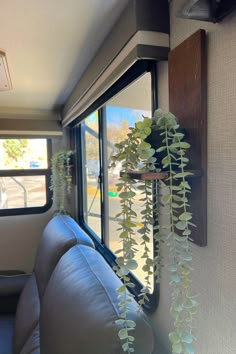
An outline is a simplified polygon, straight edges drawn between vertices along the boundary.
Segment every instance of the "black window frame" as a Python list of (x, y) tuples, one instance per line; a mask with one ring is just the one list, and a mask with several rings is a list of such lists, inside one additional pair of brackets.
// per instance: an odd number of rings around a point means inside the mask
[[(48, 167), (45, 169), (36, 168), (38, 169), (20, 169), (4, 170), (0, 170), (0, 177), (4, 177), (37, 176), (45, 176), (45, 181), (46, 201), (45, 205), (41, 206), (30, 207), (16, 208), (0, 209), (0, 217), (9, 216), (25, 215), (36, 214), (40, 214), (45, 212), (49, 210), (52, 205), (52, 192), (49, 187), (50, 187), (51, 173), (51, 168), (52, 146), (51, 139), (41, 137), (42, 139), (46, 139), (47, 143), (47, 157)], [(34, 139), (34, 137), (17, 136), (8, 136), (7, 139), (26, 139), (24, 138)]]
[[(104, 151), (104, 142), (102, 138), (102, 134), (105, 120), (102, 119), (102, 115), (103, 107), (110, 99), (133, 83), (145, 73), (150, 72), (151, 74), (151, 85), (152, 107), (152, 113), (158, 108), (157, 85), (157, 62), (149, 60), (140, 60), (135, 64), (108, 90), (100, 97), (81, 115), (73, 122), (74, 132), (74, 141), (76, 152), (76, 163), (77, 195), (78, 200), (77, 211), (77, 218), (80, 225), (89, 236), (93, 239), (96, 248), (102, 255), (110, 266), (113, 267), (117, 264), (115, 263), (116, 255), (110, 250), (104, 242), (104, 229), (101, 233), (102, 237), (100, 239), (84, 220), (83, 199), (83, 166), (82, 149), (83, 151), (82, 132), (81, 127), (79, 123), (86, 118), (93, 112), (98, 111), (99, 127), (100, 167), (100, 172), (99, 177), (101, 197), (101, 215), (106, 215), (103, 194), (104, 196), (103, 181), (104, 183), (102, 171), (104, 163), (101, 151)], [(160, 286), (158, 282), (154, 280), (154, 288), (153, 293), (149, 295), (149, 302), (144, 305), (145, 310), (151, 313), (156, 309), (159, 303)], [(134, 274), (130, 274), (130, 275), (135, 287), (131, 290), (137, 300), (143, 285)], [(157, 249), (157, 243), (154, 239), (153, 246), (154, 248), (153, 253), (154, 257)], [(153, 188), (156, 188), (155, 182)]]

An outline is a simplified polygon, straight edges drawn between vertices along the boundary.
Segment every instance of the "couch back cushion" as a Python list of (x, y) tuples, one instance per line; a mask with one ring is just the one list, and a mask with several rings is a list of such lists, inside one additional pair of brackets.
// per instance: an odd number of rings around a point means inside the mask
[(71, 247), (78, 243), (79, 244), (85, 245), (90, 247), (94, 247), (92, 240), (88, 237), (74, 220), (70, 216), (66, 215), (56, 215), (47, 225), (44, 231), (40, 240), (37, 252), (34, 271), (35, 271), (36, 279), (38, 287), (40, 299), (42, 298), (44, 292), (49, 279), (56, 265), (63, 254), (67, 252)]
[(18, 303), (16, 314), (14, 336), (14, 353), (19, 354), (23, 347), (25, 343), (37, 325), (39, 321), (40, 308), (40, 304), (38, 290), (34, 273), (33, 273), (30, 278), (27, 282), (23, 290)]
[[(40, 348), (41, 354), (55, 353), (60, 354), (68, 353), (73, 354), (81, 353), (86, 354), (95, 354), (100, 353), (119, 354), (123, 353), (120, 340), (118, 336), (119, 327), (114, 323), (119, 317), (119, 309), (116, 289), (122, 284), (113, 271), (98, 252), (91, 248), (84, 246), (75, 246), (68, 251), (60, 260), (51, 277), (45, 292), (41, 306), (40, 329), (40, 339), (41, 343)], [(138, 307), (134, 299), (131, 303), (132, 309), (128, 316), (131, 319), (136, 321), (137, 326), (134, 332), (135, 339), (135, 354), (151, 354), (153, 347), (153, 338), (152, 331), (149, 325), (146, 317), (142, 311), (138, 311)]]

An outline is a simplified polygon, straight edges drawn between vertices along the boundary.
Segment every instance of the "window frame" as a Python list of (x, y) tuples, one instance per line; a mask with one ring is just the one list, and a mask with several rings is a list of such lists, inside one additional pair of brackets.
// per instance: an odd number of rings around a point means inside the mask
[[(135, 64), (106, 92), (90, 107), (81, 115), (77, 118), (73, 124), (75, 131), (74, 135), (75, 141), (77, 168), (76, 167), (77, 185), (77, 195), (79, 203), (77, 203), (77, 210), (78, 222), (83, 229), (93, 239), (96, 248), (102, 255), (110, 266), (113, 267), (116, 265), (116, 256), (108, 247), (105, 243), (105, 234), (106, 226), (105, 224), (109, 222), (105, 216), (108, 215), (106, 210), (107, 206), (104, 202), (104, 194), (105, 196), (104, 186), (106, 186), (106, 173), (105, 176), (101, 173), (106, 166), (105, 156), (106, 146), (104, 140), (106, 120), (102, 118), (105, 113), (105, 109), (104, 105), (113, 97), (120, 92), (128, 87), (146, 73), (150, 72), (151, 76), (151, 89), (152, 111), (153, 113), (158, 106), (157, 87), (157, 62), (149, 60), (141, 60)], [(84, 200), (83, 193), (83, 150), (84, 146), (82, 140), (82, 129), (79, 123), (97, 110), (98, 112), (99, 138), (99, 149), (100, 171), (99, 175), (101, 199), (101, 218), (102, 223), (101, 240), (84, 220), (84, 215), (83, 204)], [(153, 293), (149, 295), (149, 302), (144, 305), (145, 310), (151, 313), (158, 307), (160, 288), (158, 283), (154, 280), (154, 286)], [(130, 275), (131, 279), (135, 286), (131, 291), (137, 300), (143, 285), (135, 275), (131, 273)], [(158, 244), (154, 239), (153, 246), (153, 256), (155, 256)]]
[[(0, 217), (9, 216), (23, 215), (36, 214), (40, 214), (45, 212), (51, 208), (52, 204), (52, 191), (50, 190), (51, 168), (52, 146), (51, 139), (41, 137), (42, 139), (46, 139), (47, 143), (47, 157), (48, 167), (45, 169), (36, 168), (38, 169), (20, 169), (4, 170), (0, 170), (0, 177), (13, 177), (26, 176), (24, 177), (31, 176), (45, 176), (45, 181), (46, 201), (45, 205), (41, 206), (29, 207), (18, 208), (0, 209)], [(33, 137), (21, 136), (17, 136), (9, 136), (5, 139), (34, 139)]]

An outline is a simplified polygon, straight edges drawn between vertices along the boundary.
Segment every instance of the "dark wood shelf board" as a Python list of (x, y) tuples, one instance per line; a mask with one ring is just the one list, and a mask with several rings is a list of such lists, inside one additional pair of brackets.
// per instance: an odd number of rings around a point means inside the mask
[(207, 94), (206, 39), (206, 34), (204, 30), (199, 30), (188, 38), (169, 53), (169, 101), (170, 111), (177, 116), (181, 127), (187, 131), (187, 140), (191, 145), (188, 156), (190, 161), (189, 168), (195, 171), (203, 171), (199, 178), (193, 178), (189, 179), (192, 189), (190, 200), (191, 210), (193, 214), (193, 223), (197, 225), (192, 231), (193, 242), (200, 246), (205, 246), (207, 242)]
[[(166, 171), (157, 172), (145, 171), (130, 171), (128, 174), (129, 177), (135, 180), (164, 180), (168, 178), (169, 177), (169, 173)], [(198, 170), (189, 170), (184, 172), (189, 172), (193, 175), (186, 177), (187, 179), (198, 178), (202, 177), (203, 174), (202, 171)], [(121, 178), (123, 175), (124, 177), (124, 173), (122, 170), (120, 173)]]
[[(137, 180), (157, 180), (166, 179), (168, 176), (168, 172), (160, 172), (140, 171), (130, 171), (128, 174), (130, 178)], [(124, 173), (122, 170), (120, 173), (121, 178), (123, 175), (124, 177)]]

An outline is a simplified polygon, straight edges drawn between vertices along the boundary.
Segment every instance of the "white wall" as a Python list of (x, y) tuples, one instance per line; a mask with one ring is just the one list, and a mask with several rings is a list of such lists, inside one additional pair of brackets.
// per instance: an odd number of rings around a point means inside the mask
[[(196, 319), (196, 334), (198, 339), (195, 345), (196, 354), (236, 354), (236, 348), (236, 221), (236, 13), (229, 16), (220, 24), (212, 24), (197, 21), (178, 19), (174, 15), (186, 0), (173, 0), (170, 5), (171, 21), (171, 48), (175, 47), (191, 34), (200, 28), (205, 29), (207, 33), (208, 61), (208, 192), (208, 247), (202, 248), (192, 245), (194, 262), (193, 288), (200, 293), (199, 300), (201, 304)], [(159, 307), (153, 317), (157, 338), (157, 354), (171, 353), (168, 337), (171, 327), (169, 312), (170, 302), (170, 293), (168, 285), (168, 274), (164, 271), (162, 275), (160, 302)], [(162, 62), (159, 66), (159, 94), (160, 106), (168, 110), (167, 64)]]

